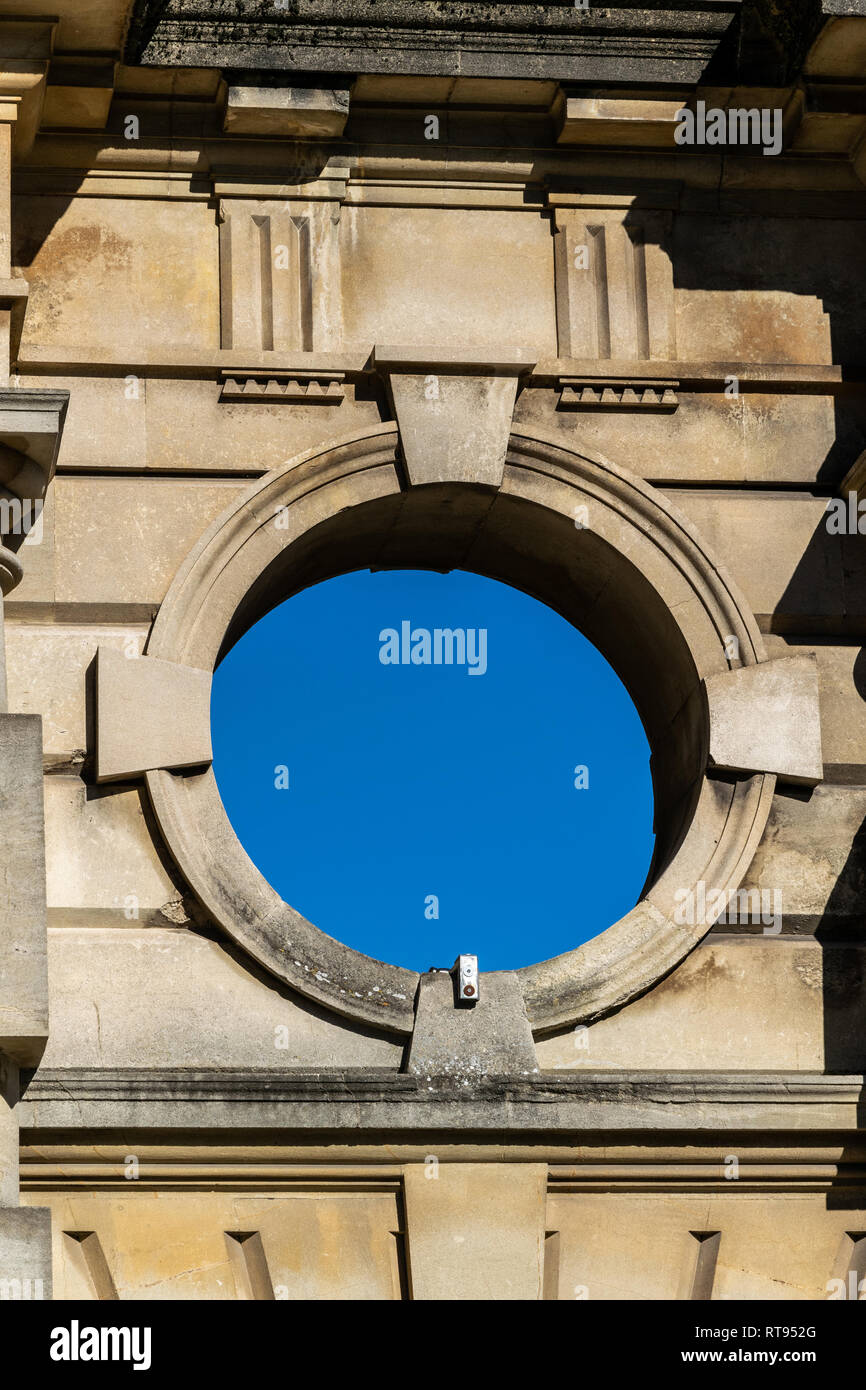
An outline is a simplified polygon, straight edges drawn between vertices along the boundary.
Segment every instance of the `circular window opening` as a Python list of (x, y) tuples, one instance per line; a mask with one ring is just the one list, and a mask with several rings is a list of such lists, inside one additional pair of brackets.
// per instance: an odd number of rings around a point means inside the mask
[(281, 604), (252, 626), (226, 655), (215, 672), (212, 699), (213, 768), (225, 810), (248, 856), (283, 899), (327, 934), (375, 958), (419, 971), (450, 964), (459, 952), (477, 953), (482, 970), (513, 969), (572, 950), (623, 916), (638, 901), (653, 855), (653, 802), (647, 738), (629, 694), (606, 660), (572, 625), (544, 604), (503, 583), (464, 572), (359, 571), (316, 584)]

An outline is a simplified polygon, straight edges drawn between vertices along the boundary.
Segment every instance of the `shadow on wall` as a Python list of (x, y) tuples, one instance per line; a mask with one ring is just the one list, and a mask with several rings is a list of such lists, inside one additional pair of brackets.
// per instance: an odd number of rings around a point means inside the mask
[[(814, 201), (816, 195), (795, 195), (787, 200), (790, 216), (765, 216), (745, 204), (742, 214), (677, 212), (664, 232), (662, 220), (644, 218), (639, 198), (624, 223), (634, 237), (654, 239), (671, 258), (675, 290), (691, 291), (695, 302), (678, 305), (679, 355), (684, 359), (840, 366), (844, 384), (833, 396), (835, 421), (834, 436), (823, 458), (816, 461), (815, 485), (832, 493), (866, 445), (866, 394), (862, 385), (865, 369), (861, 327), (866, 313), (866, 288), (857, 268), (866, 261), (866, 223), (844, 213), (851, 203), (842, 203), (837, 217), (827, 216), (827, 200)], [(719, 313), (707, 295), (750, 295), (734, 309), (729, 299)], [(779, 294), (813, 302), (814, 312), (804, 302), (802, 314), (791, 300), (773, 300)], [(700, 351), (690, 351), (687, 340), (692, 333), (700, 343)], [(804, 248), (804, 218), (808, 218), (808, 248)], [(755, 390), (741, 383), (742, 394)], [(757, 355), (752, 343), (761, 344)]]

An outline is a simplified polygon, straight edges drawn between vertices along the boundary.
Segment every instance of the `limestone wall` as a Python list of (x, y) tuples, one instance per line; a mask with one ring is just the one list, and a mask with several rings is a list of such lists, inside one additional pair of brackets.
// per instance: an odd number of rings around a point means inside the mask
[[(579, 105), (573, 75), (552, 73), (533, 48), (530, 81), (497, 69), (467, 78), (339, 70), (322, 99), (231, 94), (205, 35), (176, 59), (156, 35), (150, 57), (79, 76), (66, 97), (48, 51), (34, 66), (33, 90), (55, 91), (13, 153), (10, 263), (0, 293), (11, 378), (0, 394), (69, 392), (55, 459), (0, 415), (5, 450), (42, 463), (40, 530), (17, 548), (24, 578), (4, 588), (7, 710), (42, 719), (46, 914), (33, 928), (46, 950), (50, 1026), (7, 1064), (0, 1120), (0, 1255), (23, 1248), (50, 1209), (56, 1298), (826, 1298), (831, 1279), (866, 1276), (862, 1074), (866, 1069), (866, 725), (863, 720), (866, 551), (862, 535), (830, 533), (826, 504), (861, 487), (866, 445), (866, 378), (862, 364), (866, 247), (862, 104), (822, 114), (795, 75), (768, 86), (788, 113), (783, 153), (678, 149), (662, 75), (646, 69), (638, 99)], [(330, 1008), (247, 953), (208, 908), (160, 824), (148, 775), (172, 773), (130, 756), (129, 775), (97, 781), (97, 649), (146, 662), (155, 619), (190, 554), (219, 517), (255, 510), (250, 487), (317, 450), (322, 458), (396, 420), (410, 481), (395, 482), (387, 435), (368, 474), (385, 500), (399, 487), (456, 482), (431, 472), (442, 426), (408, 444), (412, 383), (431, 370), (480, 383), (501, 483), (509, 430), (639, 481), (655, 542), (672, 505), (685, 539), (737, 593), (767, 662), (798, 656), (816, 662), (822, 777), (788, 775), (773, 761), (724, 764), (722, 774), (779, 777), (736, 876), (742, 889), (780, 895), (780, 922), (725, 921), (669, 957), (623, 1007), (535, 1033), (536, 1073), (474, 1077), (472, 1095), (405, 1070), (409, 1035)], [(848, 80), (845, 49), (823, 37), (809, 51), (811, 89)], [(491, 1024), (504, 1047), (533, 1047), (524, 1015)], [(655, 745), (687, 742), (696, 707), (686, 702)], [(85, 44), (116, 51), (116, 16)], [(21, 1204), (14, 1171), (15, 1125), (22, 1125)], [(516, 526), (510, 563), (531, 543)], [(701, 73), (676, 75), (691, 100)], [(595, 253), (588, 272), (574, 258), (585, 242)], [(456, 483), (473, 479), (457, 446)], [(66, 14), (66, 46), (85, 43)]]

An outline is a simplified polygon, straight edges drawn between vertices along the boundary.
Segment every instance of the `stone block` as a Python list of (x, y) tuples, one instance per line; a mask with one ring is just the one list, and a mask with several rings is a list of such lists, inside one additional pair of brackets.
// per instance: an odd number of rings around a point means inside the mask
[(66, 926), (49, 929), (52, 1030), (43, 1064), (51, 1067), (222, 1068), (246, 1067), (267, 1070), (355, 1067), (398, 1070), (405, 1044), (400, 1039), (340, 1020), (270, 980), (220, 943), (167, 924), (144, 926), (143, 919), (106, 927)]
[[(138, 610), (159, 604), (185, 555), (209, 524), (246, 485), (237, 482), (162, 478), (90, 477), (85, 478), (66, 476), (55, 482), (55, 561), (57, 576), (55, 595), (57, 603), (86, 604), (112, 615), (119, 605), (134, 605)], [(98, 546), (93, 543), (97, 531), (100, 538)]]
[(124, 654), (143, 652), (149, 629), (143, 624), (89, 626), (76, 624), (9, 622), (6, 627), (7, 671), (10, 708), (25, 713), (40, 713), (43, 721), (43, 749), (46, 768), (56, 768), (59, 764), (80, 765), (88, 745), (87, 672), (101, 644)]
[[(17, 209), (16, 225), (28, 232), (12, 252), (32, 288), (21, 348), (26, 360), (28, 344), (93, 347), (126, 360), (150, 346), (164, 349), (165, 344), (208, 347), (219, 342), (219, 284), (218, 231), (212, 210), (204, 200), (164, 198), (77, 198), (24, 195)], [(58, 276), (65, 288), (62, 296), (57, 295)]]
[(456, 1005), (453, 976), (446, 971), (431, 971), (420, 976), (414, 1027), (406, 1069), (411, 1073), (427, 1076), (474, 1076), (534, 1073), (539, 1069), (518, 975), (514, 972), (490, 972), (482, 974), (478, 1000), (472, 1004)]
[(341, 136), (348, 117), (350, 93), (349, 89), (233, 86), (229, 88), (224, 123), (225, 132), (233, 135), (278, 136), (285, 138), (337, 138)]
[(796, 784), (815, 785), (823, 778), (817, 668), (813, 657), (783, 657), (711, 676), (705, 681), (710, 719), (709, 766), (735, 772), (774, 772), (782, 779)]
[(0, 863), (3, 869), (0, 884), (0, 1048), (21, 1066), (34, 1066), (39, 1061), (47, 1031), (48, 996), (46, 950), (45, 846), (43, 812), (41, 719), (35, 715), (3, 713), (0, 717)]
[(145, 805), (141, 790), (112, 784), (104, 788), (89, 787), (76, 775), (53, 775), (45, 778), (45, 804), (48, 920), (53, 926), (110, 923), (123, 927), (140, 922), (144, 924), (186, 920), (186, 912), (181, 909), (181, 893), (166, 870), (145, 815)]
[(409, 1274), (413, 1301), (512, 1301), (539, 1300), (542, 1295), (547, 1173), (546, 1163), (431, 1163), (430, 1159), (423, 1165), (408, 1165), (404, 1170), (404, 1193)]
[(51, 1211), (42, 1207), (0, 1208), (0, 1301), (38, 1301), (52, 1299)]
[(375, 349), (376, 366), (388, 377), (407, 475), (412, 485), (461, 481), (480, 481), (497, 488), (502, 482), (519, 376), (534, 364), (520, 349), (488, 355), (444, 352), (418, 347), (386, 346)]
[(120, 781), (149, 770), (193, 767), (209, 764), (212, 758), (210, 735), (210, 707), (211, 673), (146, 656), (131, 658), (108, 647), (100, 647), (97, 657), (96, 686), (97, 714), (96, 747), (96, 775), (99, 782)]
[(524, 344), (539, 355), (556, 353), (556, 316), (553, 271), (553, 241), (546, 218), (537, 210), (516, 212), (466, 208), (345, 206), (341, 218), (341, 244), (343, 248), (343, 309), (346, 344), (421, 343), (460, 350), (490, 348), (491, 343)]

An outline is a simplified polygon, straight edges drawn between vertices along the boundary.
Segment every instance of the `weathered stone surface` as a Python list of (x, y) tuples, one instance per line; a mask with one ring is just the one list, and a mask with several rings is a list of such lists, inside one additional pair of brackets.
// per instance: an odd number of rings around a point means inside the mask
[(19, 1068), (7, 1057), (0, 1052), (0, 1212), (4, 1206), (16, 1206), (18, 1202), (19, 1180), (19, 1136), (17, 1116), (15, 1109), (19, 1094)]
[(293, 138), (339, 137), (343, 132), (349, 112), (349, 91), (345, 89), (230, 86), (228, 92), (224, 128), (228, 133), (238, 135), (266, 135)]
[[(447, 210), (434, 206), (384, 207), (350, 203), (341, 214), (344, 331), (346, 345), (399, 344), (427, 345), (423, 360), (448, 347), (458, 355), (486, 353), (488, 360), (496, 361), (503, 347), (522, 347), (528, 358), (556, 352), (556, 316), (553, 271), (554, 249), (549, 224), (538, 208), (516, 212), (501, 208), (455, 206)], [(418, 122), (423, 142), (423, 122)]]
[(209, 765), (212, 758), (210, 735), (211, 673), (145, 656), (130, 657), (107, 646), (98, 650), (96, 670), (96, 779), (100, 782), (127, 780), (145, 771), (160, 768), (179, 768)]
[[(396, 1300), (404, 1296), (399, 1258), (400, 1213), (395, 1192), (330, 1193), (312, 1203), (304, 1194), (285, 1191), (276, 1203), (266, 1181), (241, 1195), (234, 1192), (176, 1192), (154, 1200), (154, 1192), (138, 1192), (136, 1182), (124, 1182), (122, 1191), (48, 1194), (54, 1226), (55, 1299), (89, 1300), (107, 1296), (96, 1287), (107, 1275), (118, 1299), (139, 1301), (171, 1299), (220, 1301), (266, 1298), (282, 1301)], [(86, 1257), (71, 1232), (94, 1232), (104, 1267)], [(252, 1235), (255, 1243), (249, 1250), (243, 1237)]]
[(0, 714), (0, 862), (3, 866), (0, 887), (0, 1049), (23, 1066), (35, 1066), (43, 1050), (48, 1024), (48, 989), (46, 955), (45, 854), (42, 792), (41, 721), (37, 715)]
[(21, 1300), (28, 1301), (52, 1298), (51, 1211), (39, 1207), (23, 1208), (0, 1207), (0, 1299)]
[[(750, 934), (723, 938), (713, 932), (674, 973), (618, 1015), (537, 1040), (538, 1063), (544, 1070), (591, 1071), (633, 1067), (637, 1056), (645, 1069), (746, 1070), (786, 1069), (795, 1072), (865, 1069), (866, 1054), (860, 1023), (866, 1008), (866, 947), (789, 939), (788, 904), (795, 905), (787, 881), (769, 870), (759, 878), (764, 889), (768, 934), (762, 921), (717, 927), (717, 933), (739, 931)], [(774, 893), (781, 911), (780, 934), (771, 934)], [(760, 913), (760, 890), (753, 901)], [(759, 1015), (763, 1023), (757, 1028), (753, 1020)]]
[(439, 1164), (406, 1167), (403, 1177), (408, 1261), (411, 1295), (415, 1301), (538, 1300), (542, 1291), (546, 1188), (545, 1164)]
[[(728, 1191), (705, 1195), (620, 1193), (556, 1192), (549, 1201), (548, 1225), (560, 1232), (558, 1297), (562, 1300), (685, 1300), (692, 1299), (698, 1246), (695, 1233), (717, 1231), (722, 1234), (712, 1284), (713, 1300), (819, 1301), (828, 1298), (828, 1286), (843, 1233), (862, 1221), (861, 1212), (829, 1210), (826, 1194), (766, 1194), (759, 1200), (732, 1197), (733, 1182), (727, 1182)], [(732, 1146), (722, 1144), (715, 1164), (720, 1184), (724, 1183), (724, 1155)]]
[[(5, 599), (9, 708), (44, 718), (51, 1040), (31, 1080), (46, 1019), (36, 734), (23, 773), (0, 757), (1, 872), (14, 913), (0, 912), (0, 1266), (5, 1230), (25, 1240), (16, 1211), (16, 1124), (21, 1121), (23, 1201), (52, 1207), (57, 1292), (72, 1298), (821, 1299), (838, 1273), (866, 1277), (863, 1123), (866, 757), (861, 646), (866, 634), (866, 548), (861, 530), (828, 531), (827, 498), (860, 488), (866, 420), (863, 386), (866, 5), (745, 2), (658, 11), (397, 0), (308, 0), (286, 7), (204, 0), (143, 0), (133, 7), (126, 64), (122, 0), (55, 0), (56, 21), (6, 19), (0, 100), (0, 488), (35, 497), (52, 471), (64, 391), (71, 405), (39, 536), (0, 559)], [(212, 772), (145, 770), (146, 783), (96, 785), (91, 666), (98, 645), (121, 677), (194, 668), (205, 678), (251, 616), (303, 586), (363, 566), (478, 570), (549, 602), (611, 660), (638, 705), (652, 749), (658, 855), (642, 902), (575, 952), (483, 979), (476, 1008), (454, 1010), (443, 976), (419, 977), (323, 936), (255, 871), (225, 815)], [(674, 115), (700, 98), (714, 107), (782, 110), (782, 153), (676, 144)], [(153, 749), (176, 721), (131, 701), (113, 774), (129, 778), (179, 752)], [(764, 684), (793, 669), (802, 691), (788, 708)], [(706, 890), (728, 891), (732, 910), (712, 923)], [(29, 1237), (44, 1264), (45, 1215)], [(192, 737), (207, 723), (202, 681)]]
[(774, 772), (784, 781), (813, 786), (823, 777), (817, 667), (813, 657), (785, 657), (711, 676), (705, 681), (710, 716), (709, 765), (722, 770), (741, 772)]
[(88, 714), (88, 672), (100, 646), (109, 646), (121, 653), (143, 653), (149, 629), (143, 624), (87, 626), (83, 624), (7, 623), (6, 634), (7, 668), (10, 708), (23, 713), (40, 713), (43, 721), (43, 751), (46, 768), (64, 767), (81, 770), (89, 743)]
[(376, 363), (387, 376), (400, 435), (403, 458), (411, 485), (473, 480), (496, 488), (502, 481), (516, 395), (518, 373), (530, 366), (523, 353), (501, 354), (503, 361), (493, 365), (495, 374), (483, 374), (487, 364), (479, 356), (475, 374), (471, 374), (474, 357), (454, 354), (441, 360), (435, 352), (428, 354), (423, 348), (382, 347), (376, 348)]
[(48, 921), (54, 926), (115, 925), (122, 928), (133, 924), (156, 925), (187, 920), (182, 891), (167, 870), (149, 825), (140, 788), (113, 784), (100, 789), (82, 781), (80, 767), (65, 772), (55, 773), (45, 778), (45, 812)]
[[(164, 905), (163, 927), (143, 926), (149, 910), (143, 901), (140, 919), (125, 920), (119, 907), (115, 914), (119, 927), (67, 926), (49, 930), (52, 1027), (46, 1064), (59, 1067), (248, 1067), (290, 1072), (294, 1069), (356, 1066), (399, 1069), (404, 1049), (402, 1041), (358, 1026), (350, 1027), (289, 991), (277, 989), (262, 972), (251, 972), (240, 958), (219, 943), (183, 928), (183, 907), (179, 901), (174, 905), (180, 919), (173, 927), (169, 921), (170, 903)], [(104, 910), (92, 913), (95, 920), (108, 915)], [(78, 922), (87, 916), (79, 909)]]
[(454, 978), (446, 971), (432, 971), (421, 975), (417, 995), (415, 1024), (409, 1048), (406, 1070), (420, 1076), (527, 1075), (539, 1070), (519, 979), (515, 972), (485, 972), (479, 999), (471, 1005), (455, 1004)]
[[(775, 798), (764, 836), (744, 878), (744, 888), (781, 892), (785, 932), (817, 934), (828, 939), (859, 941), (863, 939), (862, 906), (866, 885), (866, 787), (862, 784), (853, 786), (818, 786), (811, 793), (793, 788)], [(832, 1037), (833, 1027), (828, 1018), (825, 1039)]]
[[(15, 249), (15, 258), (32, 287), (22, 343), (47, 343), (114, 350), (125, 354), (129, 343), (137, 340), (137, 349), (169, 343), (205, 347), (218, 341), (219, 325), (218, 227), (204, 202), (161, 199), (143, 202), (111, 198), (79, 200), (48, 196), (28, 200), (20, 206), (18, 228), (27, 228), (27, 236)], [(63, 262), (66, 281), (63, 297), (55, 295), (53, 281), (58, 263)], [(124, 381), (125, 372), (117, 381), (118, 396), (134, 399), (135, 382)], [(149, 307), (144, 315), (139, 312), (144, 293)]]
[[(712, 12), (687, 9), (667, 12), (662, 48), (651, 11), (604, 11), (591, 19), (581, 8), (559, 5), (516, 7), (481, 3), (463, 4), (453, 17), (429, 0), (395, 0), (384, 12), (359, 0), (315, 0), (299, 15), (249, 16), (244, 23), (233, 12), (228, 30), (219, 23), (202, 25), (200, 6), (177, 2), (164, 18), (152, 0), (138, 0), (126, 50), (131, 61), (189, 66), (264, 68), (300, 66), (339, 72), (404, 72), (475, 76), (572, 78), (583, 81), (695, 82), (715, 52), (737, 9), (733, 4)], [(323, 50), (319, 30), (324, 23), (332, 28), (332, 42)]]
[(18, 1111), (21, 1129), (28, 1134), (79, 1126), (84, 1130), (169, 1129), (183, 1134), (192, 1129), (292, 1133), (301, 1140), (306, 1131), (410, 1133), (429, 1144), (432, 1131), (458, 1140), (469, 1131), (495, 1137), (498, 1145), (505, 1130), (516, 1140), (541, 1133), (573, 1139), (575, 1132), (641, 1131), (663, 1133), (699, 1130), (712, 1136), (733, 1128), (756, 1133), (833, 1130), (838, 1137), (857, 1131), (862, 1075), (778, 1072), (605, 1071), (575, 1075), (553, 1072), (526, 1078), (482, 1078), (473, 1085), (465, 1078), (420, 1078), (381, 1070), (229, 1069), (102, 1068), (45, 1070), (31, 1083)]

